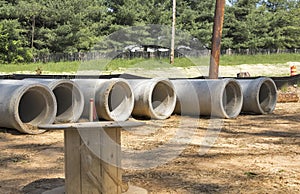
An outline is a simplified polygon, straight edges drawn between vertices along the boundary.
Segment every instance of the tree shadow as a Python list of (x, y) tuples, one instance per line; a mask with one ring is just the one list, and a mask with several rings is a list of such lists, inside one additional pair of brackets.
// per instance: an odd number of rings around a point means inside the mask
[(21, 191), (25, 194), (41, 194), (46, 191), (51, 190), (56, 188), (61, 187), (65, 185), (65, 179), (59, 178), (55, 178), (51, 179), (40, 179), (30, 183), (23, 187)]
[(38, 151), (49, 149), (59, 151), (59, 152), (63, 152), (64, 150), (63, 146), (53, 146), (57, 143), (39, 144), (41, 143), (31, 143), (27, 144), (21, 144), (13, 145), (9, 145), (8, 148), (13, 149), (34, 149), (35, 151), (40, 150)]
[[(228, 190), (228, 187), (212, 183), (199, 183), (199, 181), (186, 180), (186, 178), (183, 174), (167, 171), (158, 171), (152, 170), (148, 171), (128, 173), (123, 174), (123, 182), (130, 182), (132, 181), (139, 186), (143, 187), (151, 193), (155, 193), (158, 189), (165, 190), (163, 189), (181, 190), (183, 189), (189, 193), (220, 193), (220, 191), (225, 192)], [(142, 182), (147, 182), (147, 187), (145, 188), (145, 186)], [(142, 181), (140, 183), (140, 180), (144, 180)], [(153, 189), (151, 188), (153, 184)]]
[[(265, 130), (261, 132), (251, 132), (239, 131), (235, 131), (228, 129), (222, 129), (221, 132), (229, 134), (240, 135), (256, 136), (269, 137), (299, 137), (300, 139), (300, 132), (293, 132), (279, 131), (269, 130)], [(245, 136), (237, 136), (240, 137), (240, 138)]]
[(24, 133), (22, 133), (15, 129), (4, 128), (0, 128), (0, 133), (7, 133), (13, 135), (24, 135)]
[(298, 114), (292, 113), (294, 114), (289, 114), (281, 115), (283, 114), (278, 114), (272, 113), (274, 114), (260, 115), (251, 115), (251, 117), (249, 117), (249, 120), (255, 120), (253, 121), (257, 120), (262, 119), (265, 121), (272, 121), (281, 120), (283, 123), (283, 121), (292, 122), (299, 122), (300, 120), (300, 116), (299, 112)]

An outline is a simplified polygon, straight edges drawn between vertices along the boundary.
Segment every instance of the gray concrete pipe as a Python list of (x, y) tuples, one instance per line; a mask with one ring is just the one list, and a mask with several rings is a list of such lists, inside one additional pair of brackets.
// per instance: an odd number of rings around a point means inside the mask
[(141, 79), (127, 80), (131, 86), (133, 90), (135, 101), (134, 108), (132, 114), (135, 117), (150, 119), (167, 119), (173, 113), (176, 103), (176, 96), (174, 91), (174, 87), (170, 80), (162, 78), (155, 78), (151, 79)]
[(83, 95), (76, 83), (70, 80), (60, 79), (35, 79), (31, 78), (33, 79), (24, 79), (24, 81), (35, 82), (37, 82), (45, 85), (49, 87), (53, 92), (55, 96), (57, 103), (57, 112), (55, 120), (56, 123), (60, 123), (77, 122), (80, 117), (83, 111), (84, 105), (84, 100)]
[(273, 80), (269, 78), (263, 77), (262, 78), (258, 78), (253, 80), (238, 80), (242, 88), (244, 100), (242, 111), (244, 113), (264, 114), (268, 114), (273, 112), (276, 106), (277, 100), (277, 88)]
[(95, 107), (97, 115), (100, 120), (119, 121), (123, 121), (127, 120), (130, 116), (133, 109), (134, 103), (134, 98), (131, 87), (125, 79), (119, 78), (113, 79), (76, 79), (74, 80), (78, 85), (84, 96), (85, 101), (84, 110), (81, 118), (89, 118), (90, 110), (90, 99), (92, 98), (94, 99)]
[(235, 79), (212, 80), (189, 80), (185, 79), (183, 80), (172, 80), (175, 90), (177, 96), (177, 100), (176, 107), (174, 113), (182, 115), (201, 116), (199, 115), (225, 118), (233, 118), (237, 117), (240, 113), (242, 107), (243, 99), (241, 87), (239, 83)]
[(40, 130), (36, 127), (41, 124), (52, 124), (55, 119), (55, 115), (57, 111), (57, 107), (55, 97), (52, 92), (49, 88), (43, 85), (36, 83), (25, 83), (24, 81), (14, 80), (0, 80), (0, 122), (1, 127), (17, 129), (19, 131), (23, 133), (32, 134), (38, 134), (43, 132), (46, 130)]

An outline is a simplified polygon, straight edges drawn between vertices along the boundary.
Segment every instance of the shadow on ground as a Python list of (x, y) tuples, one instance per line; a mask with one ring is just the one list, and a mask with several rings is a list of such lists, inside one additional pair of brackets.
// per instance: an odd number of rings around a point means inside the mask
[(40, 179), (33, 182), (23, 187), (22, 192), (25, 194), (41, 194), (46, 191), (54, 189), (58, 187), (60, 187), (64, 186), (64, 179), (60, 178), (56, 178), (52, 179)]

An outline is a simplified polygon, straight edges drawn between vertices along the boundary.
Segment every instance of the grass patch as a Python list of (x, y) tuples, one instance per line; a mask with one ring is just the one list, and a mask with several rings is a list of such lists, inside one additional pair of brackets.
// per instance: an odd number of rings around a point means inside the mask
[[(158, 59), (145, 59), (141, 58), (129, 59), (116, 59), (112, 60), (104, 59), (90, 61), (60, 62), (41, 63), (19, 64), (0, 64), (0, 72), (7, 73), (13, 73), (23, 71), (28, 71), (34, 73), (39, 68), (44, 72), (49, 72), (62, 73), (64, 72), (69, 73), (81, 71), (95, 70), (102, 71), (111, 71), (120, 69), (135, 68), (142, 68), (146, 70), (154, 69), (159, 68), (182, 67), (199, 66), (209, 66), (210, 56), (206, 56), (202, 57), (180, 58), (175, 58), (174, 64), (171, 65), (168, 58)], [(234, 66), (244, 64), (283, 64), (290, 61), (300, 62), (300, 54), (273, 54), (269, 55), (222, 55), (220, 61), (220, 66)]]
[(1, 64), (0, 67), (0, 72), (11, 73), (22, 71), (26, 71), (35, 72), (35, 70), (39, 68), (43, 71), (54, 72), (73, 72), (77, 70), (80, 63), (80, 62), (76, 61), (78, 62), (69, 62), (49, 63), (40, 63), (20, 64)]
[[(110, 61), (107, 65), (105, 69), (108, 70), (113, 70), (131, 68), (142, 68), (147, 70), (159, 68), (179, 67), (186, 67), (194, 66), (198, 65), (194, 63), (194, 59), (186, 58), (175, 58), (174, 62), (175, 63), (171, 65), (168, 58), (158, 59), (149, 59), (137, 58), (135, 59), (115, 59)], [(201, 61), (200, 58), (198, 58), (198, 61)]]
[(253, 172), (245, 172), (244, 175), (248, 178), (253, 178), (257, 176), (258, 176), (258, 174)]
[(291, 61), (296, 62), (300, 62), (300, 54), (275, 54), (265, 55), (259, 54), (257, 55), (222, 55), (220, 59), (220, 65), (225, 66), (229, 66), (245, 64), (277, 64), (286, 63)]

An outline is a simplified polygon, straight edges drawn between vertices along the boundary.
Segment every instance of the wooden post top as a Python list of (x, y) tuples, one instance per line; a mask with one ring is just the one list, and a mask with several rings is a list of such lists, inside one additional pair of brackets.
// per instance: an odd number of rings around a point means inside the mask
[(39, 129), (52, 130), (63, 130), (90, 129), (109, 128), (128, 128), (139, 127), (145, 125), (145, 122), (124, 121), (122, 122), (102, 121), (104, 122), (89, 122), (75, 123), (55, 124), (43, 124), (38, 126)]

